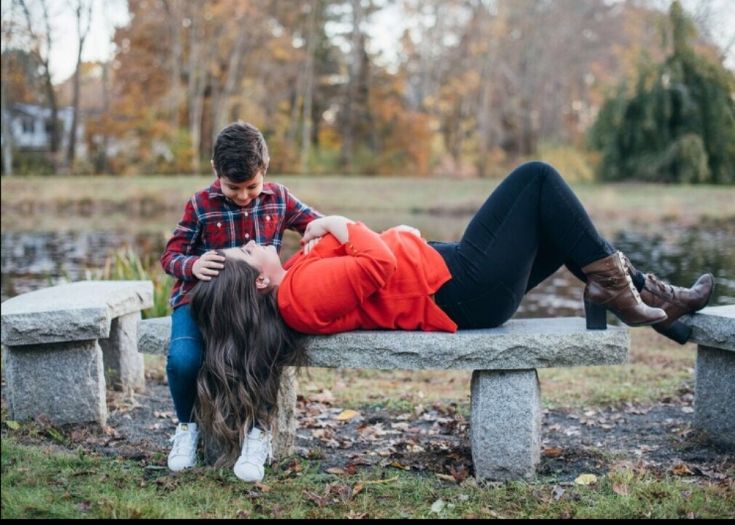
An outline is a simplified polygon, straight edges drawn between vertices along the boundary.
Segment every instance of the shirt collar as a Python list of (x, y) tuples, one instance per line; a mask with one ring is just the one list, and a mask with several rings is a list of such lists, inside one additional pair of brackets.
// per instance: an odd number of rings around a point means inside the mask
[[(210, 198), (218, 198), (227, 199), (222, 191), (220, 179), (217, 177), (211, 185), (208, 190)], [(275, 193), (269, 186), (268, 182), (264, 182), (261, 192), (261, 194), (275, 195)]]

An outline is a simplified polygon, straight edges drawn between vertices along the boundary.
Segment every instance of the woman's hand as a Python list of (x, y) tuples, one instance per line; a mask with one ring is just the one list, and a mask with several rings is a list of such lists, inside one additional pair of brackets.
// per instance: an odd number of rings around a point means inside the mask
[(322, 237), (328, 233), (332, 234), (342, 243), (347, 242), (349, 236), (347, 228), (347, 224), (351, 224), (355, 222), (343, 216), (328, 216), (316, 219), (310, 222), (306, 228), (301, 243), (306, 245), (310, 241), (317, 238)]
[(318, 238), (314, 238), (304, 244), (302, 240), (303, 246), (302, 250), (305, 255), (308, 254), (321, 239), (323, 237), (316, 237)]
[(201, 280), (208, 281), (219, 274), (219, 272), (224, 266), (225, 257), (219, 255), (213, 250), (204, 253), (198, 260), (194, 262), (192, 269), (194, 276)]
[(416, 228), (411, 226), (405, 225), (402, 225), (404, 224), (394, 227), (394, 228), (400, 231), (405, 231), (413, 234), (419, 237), (421, 237), (421, 231)]

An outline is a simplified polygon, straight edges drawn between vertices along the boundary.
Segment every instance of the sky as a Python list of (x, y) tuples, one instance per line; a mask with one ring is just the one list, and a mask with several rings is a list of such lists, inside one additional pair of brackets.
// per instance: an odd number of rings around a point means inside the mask
[[(126, 0), (94, 0), (91, 29), (83, 53), (83, 60), (88, 61), (110, 59), (114, 50), (110, 40), (116, 26), (126, 25), (129, 20)], [(52, 76), (54, 83), (58, 83), (71, 76), (74, 70), (77, 50), (76, 31), (76, 22), (68, 6), (68, 0), (49, 0), (56, 40), (51, 53)], [(370, 31), (372, 46), (383, 55), (383, 62), (388, 63), (397, 56), (398, 40), (402, 32), (402, 24), (395, 21), (400, 19), (396, 9), (387, 8), (374, 21)], [(715, 5), (718, 11), (718, 31), (715, 35), (723, 47), (735, 34), (735, 0), (682, 0), (685, 7), (693, 9), (705, 2)], [(732, 48), (726, 59), (726, 67), (735, 71), (735, 48)], [(660, 0), (664, 4), (668, 4), (668, 0)]]

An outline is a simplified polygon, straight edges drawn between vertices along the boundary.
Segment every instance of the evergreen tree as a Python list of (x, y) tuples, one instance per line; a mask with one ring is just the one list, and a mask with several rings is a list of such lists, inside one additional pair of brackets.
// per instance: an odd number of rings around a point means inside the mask
[(662, 65), (645, 64), (640, 66), (634, 94), (628, 96), (625, 84), (619, 87), (617, 93), (606, 101), (590, 134), (590, 144), (602, 152), (601, 177), (607, 180), (635, 179), (662, 182), (711, 183), (735, 184), (735, 77), (720, 64), (713, 63), (694, 51), (689, 43), (696, 33), (693, 23), (687, 18), (678, 1), (672, 3), (669, 14), (674, 50)]

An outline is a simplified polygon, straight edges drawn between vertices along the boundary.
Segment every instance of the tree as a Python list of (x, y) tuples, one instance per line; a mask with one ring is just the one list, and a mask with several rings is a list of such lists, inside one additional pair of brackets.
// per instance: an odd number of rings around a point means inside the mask
[(72, 170), (74, 165), (76, 148), (76, 139), (79, 116), (80, 71), (82, 62), (82, 55), (86, 38), (89, 33), (92, 15), (92, 0), (77, 0), (72, 6), (76, 18), (77, 40), (78, 45), (77, 52), (77, 58), (73, 81), (73, 99), (72, 103), (73, 111), (67, 154), (67, 169)]
[(601, 176), (609, 180), (632, 178), (665, 182), (712, 183), (735, 183), (735, 100), (731, 97), (735, 90), (735, 77), (720, 64), (694, 51), (691, 42), (696, 33), (694, 26), (676, 0), (671, 6), (669, 14), (671, 53), (661, 65), (645, 63), (640, 66), (636, 88), (631, 97), (623, 86), (618, 89), (618, 93), (607, 100), (590, 134), (590, 143), (602, 152)]
[(34, 22), (34, 16), (27, 0), (17, 0), (22, 10), (30, 43), (30, 50), (36, 57), (42, 66), (44, 82), (44, 87), (47, 103), (51, 111), (51, 116), (49, 124), (50, 146), (50, 157), (56, 173), (58, 171), (59, 161), (58, 156), (60, 136), (57, 99), (51, 77), (50, 51), (54, 41), (51, 28), (49, 10), (47, 0), (36, 0), (32, 7), (40, 9), (43, 22), (43, 27), (39, 30)]

